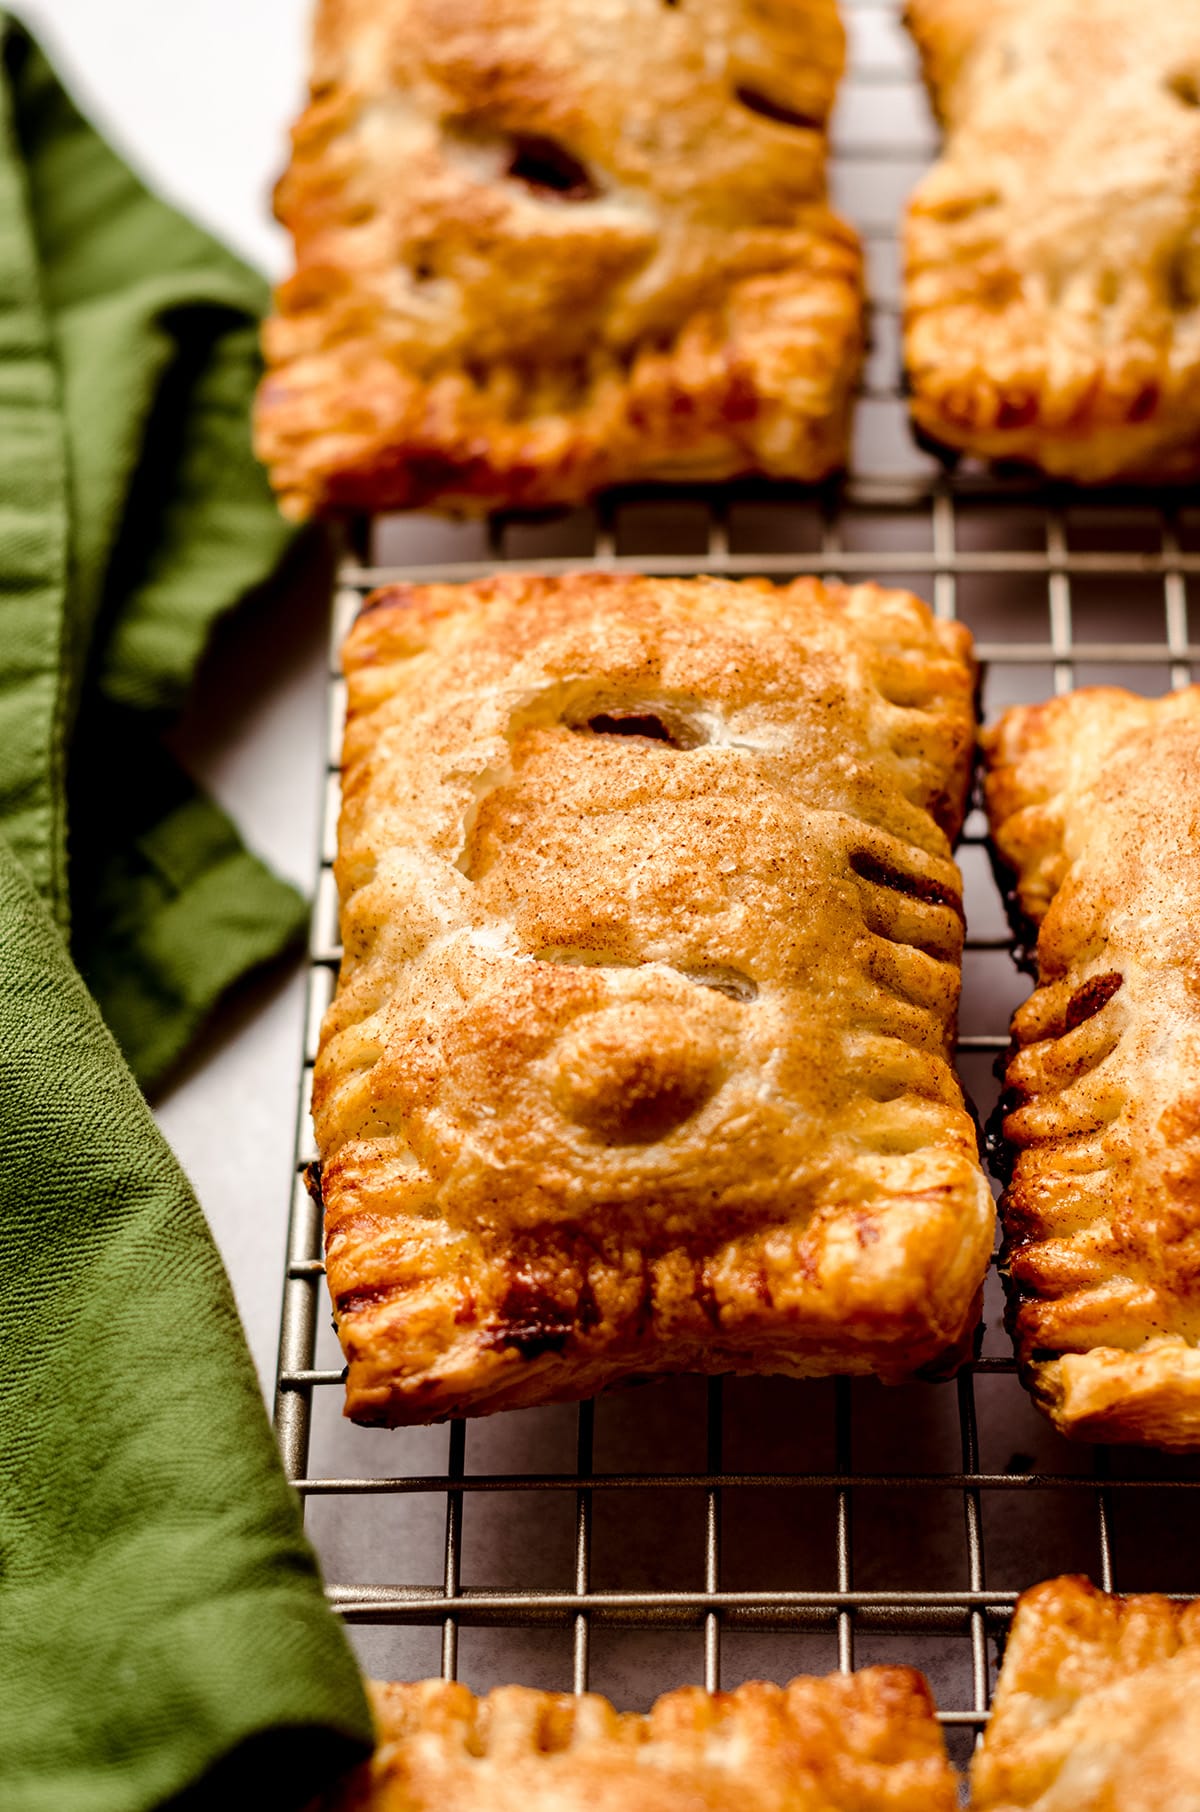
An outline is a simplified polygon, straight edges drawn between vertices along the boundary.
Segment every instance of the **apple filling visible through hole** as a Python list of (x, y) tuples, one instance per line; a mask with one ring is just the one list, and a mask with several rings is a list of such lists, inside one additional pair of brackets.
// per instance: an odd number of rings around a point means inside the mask
[(660, 743), (677, 750), (690, 750), (701, 746), (705, 739), (695, 726), (681, 716), (664, 711), (615, 708), (597, 713), (584, 721), (569, 726), (577, 732), (601, 736), (618, 736)]
[(583, 200), (595, 198), (599, 191), (586, 167), (568, 150), (556, 141), (546, 137), (529, 135), (516, 138), (513, 142), (513, 152), (508, 168), (508, 175), (535, 190), (546, 191), (566, 200)]

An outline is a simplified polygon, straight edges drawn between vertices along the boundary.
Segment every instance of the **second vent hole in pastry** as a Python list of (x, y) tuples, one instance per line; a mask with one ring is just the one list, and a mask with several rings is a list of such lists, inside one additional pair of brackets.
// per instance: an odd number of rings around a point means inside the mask
[(931, 878), (920, 876), (893, 866), (865, 850), (857, 850), (850, 855), (850, 867), (855, 874), (868, 882), (926, 904), (948, 907), (961, 917), (962, 905), (960, 898), (952, 889)]
[[(721, 965), (702, 968), (686, 968), (668, 964), (686, 981), (713, 990), (745, 1005), (758, 998), (759, 985), (752, 977), (739, 970)], [(625, 969), (641, 967), (641, 963), (635, 959), (599, 951), (591, 951), (551, 946), (534, 951), (535, 960), (569, 966), (613, 968)]]
[(683, 977), (697, 985), (706, 987), (744, 1005), (758, 998), (758, 985), (751, 977), (731, 968), (715, 968), (710, 970), (678, 970)]
[(755, 88), (739, 84), (734, 91), (735, 99), (748, 110), (775, 123), (802, 130), (821, 131), (823, 127), (823, 120), (794, 109)]
[(565, 200), (583, 200), (595, 198), (598, 193), (597, 187), (586, 167), (568, 150), (554, 139), (535, 135), (523, 135), (513, 138), (508, 174), (533, 189), (551, 193)]

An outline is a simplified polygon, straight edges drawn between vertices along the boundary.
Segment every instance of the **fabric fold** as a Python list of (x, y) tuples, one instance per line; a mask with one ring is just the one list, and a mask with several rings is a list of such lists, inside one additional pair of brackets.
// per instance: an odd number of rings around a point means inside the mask
[(74, 896), (72, 954), (135, 1075), (147, 1080), (167, 1074), (190, 1046), (218, 998), (245, 975), (277, 957), (281, 942), (302, 940), (309, 920), (306, 902), (245, 849), (228, 814), (199, 790), (137, 713), (99, 703), (84, 714), (76, 747), (103, 755), (81, 763), (72, 792), (72, 856), (75, 872), (88, 878)]
[[(179, 818), (175, 764), (158, 739), (165, 719), (180, 708), (215, 620), (272, 575), (291, 538), (251, 452), (248, 411), (259, 371), (257, 336), (267, 285), (209, 236), (148, 192), (73, 106), (38, 47), (21, 27), (0, 17), (0, 827), (65, 930), (75, 916), (86, 922), (86, 971), (104, 979), (102, 1005), (144, 1087), (157, 1084), (224, 991), (246, 971), (296, 944), (303, 922), (299, 897), (253, 857), (229, 861), (236, 831), (215, 805)], [(129, 935), (130, 916), (153, 882), (155, 841), (177, 841), (194, 825), (196, 864), (210, 851), (217, 862), (203, 891), (192, 873), (189, 943)], [(96, 735), (110, 720), (89, 705), (101, 698), (141, 719), (136, 811), (123, 806), (125, 734)], [(145, 997), (189, 1002), (171, 1035), (127, 1038)], [(72, 792), (82, 784), (89, 802), (109, 800), (104, 836), (78, 836)], [(147, 823), (145, 800), (167, 798), (173, 820), (156, 839)], [(226, 939), (253, 912), (255, 934)]]
[(369, 1719), (353, 1657), (324, 1597), (293, 1494), (281, 1471), (231, 1294), (199, 1209), (23, 868), (0, 842), (0, 932), (5, 985), (0, 992), (0, 1122), (6, 1130), (0, 1185), (4, 1291), (0, 1297), (0, 1427), (0, 1802), (7, 1812), (145, 1812), (190, 1786), (252, 1738), (262, 1781), (290, 1779), (292, 1735), (303, 1732), (312, 1792), (360, 1758), (369, 1740)]

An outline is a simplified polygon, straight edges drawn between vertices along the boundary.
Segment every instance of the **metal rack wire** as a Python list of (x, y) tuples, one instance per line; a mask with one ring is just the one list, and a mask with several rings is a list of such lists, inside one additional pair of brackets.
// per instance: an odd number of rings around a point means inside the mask
[[(323, 1442), (340, 1465), (310, 1465), (313, 1423), (339, 1395), (340, 1365), (319, 1360), (325, 1306), (319, 1216), (299, 1177), (312, 1152), (307, 1107), (310, 1067), (339, 957), (332, 872), (342, 700), (336, 655), (347, 625), (372, 586), (398, 579), (467, 580), (507, 560), (549, 572), (590, 564), (652, 572), (886, 577), (925, 594), (939, 616), (961, 615), (976, 632), (988, 716), (1008, 703), (1106, 679), (1152, 693), (1189, 683), (1200, 649), (1188, 639), (1188, 579), (1200, 572), (1200, 519), (1187, 496), (1077, 495), (962, 466), (949, 471), (909, 440), (899, 388), (895, 234), (900, 199), (928, 158), (931, 141), (907, 49), (888, 0), (849, 0), (854, 55), (835, 141), (835, 193), (863, 231), (872, 277), (875, 329), (851, 474), (821, 494), (759, 485), (610, 495), (598, 509), (550, 519), (495, 518), (485, 525), (374, 524), (343, 570), (332, 640), (326, 829), (312, 949), (306, 1063), (284, 1296), (275, 1420), (287, 1470), (311, 1509), (367, 1502), (377, 1526), (359, 1545), (383, 1580), (339, 1578), (347, 1545), (317, 1528), (334, 1604), (355, 1628), (439, 1631), (442, 1673), (460, 1668), (460, 1633), (496, 1629), (509, 1633), (469, 1674), (519, 1677), (531, 1654), (545, 1684), (614, 1689), (611, 1656), (597, 1677), (597, 1644), (611, 1632), (657, 1632), (672, 1639), (628, 1689), (637, 1696), (697, 1675), (711, 1687), (763, 1664), (761, 1638), (780, 1638), (766, 1665), (775, 1675), (887, 1656), (927, 1666), (961, 1758), (986, 1712), (993, 1668), (988, 1639), (1002, 1634), (1018, 1590), (1056, 1571), (1085, 1570), (1103, 1587), (1195, 1592), (1200, 1582), (1183, 1514), (1200, 1475), (1192, 1461), (1071, 1448), (1040, 1422), (1017, 1387), (991, 1281), (983, 1356), (953, 1382), (886, 1393), (872, 1383), (693, 1382), (606, 1427), (615, 1398), (556, 1412), (534, 1428), (528, 1412), (431, 1432), (422, 1446), (354, 1431)], [(986, 1113), (1011, 1007), (1022, 993), (973, 812), (962, 845), (968, 924), (960, 1062), (968, 1090)], [(384, 1504), (404, 1500), (442, 1508), (439, 1579), (400, 1585), (396, 1531), (378, 1532)], [(464, 1524), (485, 1503), (519, 1512), (505, 1548), (494, 1520), (479, 1543), (517, 1582), (468, 1584)], [(612, 1552), (640, 1536), (651, 1555), (643, 1582), (610, 1586)], [(729, 1650), (741, 1634), (756, 1639), (732, 1664)], [(516, 1632), (534, 1632), (535, 1649), (511, 1647)], [(555, 1560), (561, 1581), (535, 1584)], [(416, 1546), (430, 1554), (427, 1514)]]

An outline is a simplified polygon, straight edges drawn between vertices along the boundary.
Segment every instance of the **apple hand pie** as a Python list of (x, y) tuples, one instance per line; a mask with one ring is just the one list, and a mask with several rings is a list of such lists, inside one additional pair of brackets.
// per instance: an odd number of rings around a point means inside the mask
[(943, 155), (914, 192), (906, 226), (906, 356), (915, 422), (936, 441), (989, 458), (1029, 461), (1051, 474), (1088, 482), (1186, 477), (1200, 466), (1200, 11), (1183, 0), (908, 0), (907, 19), (921, 49), (929, 88), (946, 133)]
[(1158, 1595), (1110, 1597), (1079, 1577), (1064, 1577), (1037, 1586), (1019, 1599), (987, 1730), (971, 1764), (972, 1809), (978, 1812), (1193, 1812), (1200, 1807), (1200, 1606), (1179, 1604)]
[(278, 215), (294, 236), (296, 266), (264, 335), (268, 367), (257, 413), (257, 443), (287, 514), (442, 506), (468, 510), (570, 503), (616, 481), (721, 478), (752, 471), (814, 481), (843, 464), (864, 334), (859, 242), (826, 205), (826, 127), (844, 57), (835, 0), (705, 0), (704, 5), (639, 0), (549, 0), (320, 0), (310, 104), (295, 128), (293, 161), (277, 192)]
[(1109, 688), (1085, 689), (1046, 704), (1012, 710), (984, 735), (989, 810), (996, 853), (1015, 875), (1015, 904), (1037, 928), (1037, 989), (1015, 1015), (1002, 1128), (1015, 1160), (1002, 1204), (1012, 1331), (1026, 1381), (1062, 1431), (1090, 1440), (1140, 1441), (1178, 1449), (1200, 1446), (1200, 861), (1200, 687), (1152, 700)]
[(464, 1685), (436, 1680), (371, 1688), (379, 1739), (375, 1757), (323, 1803), (323, 1812), (807, 1812), (955, 1812), (956, 1786), (926, 1681), (906, 1667), (873, 1667), (854, 1675), (796, 1679), (784, 1688), (755, 1681), (716, 1695), (690, 1686), (663, 1695), (647, 1715), (617, 1713), (600, 1695), (572, 1696), (509, 1686), (477, 1700)]
[(717, 580), (669, 581), (580, 572), (557, 580), (509, 574), (469, 586), (391, 587), (368, 604), (344, 647), (349, 697), (337, 863), (345, 954), (337, 994), (324, 1023), (313, 1091), (330, 1287), (348, 1365), (347, 1412), (359, 1421), (401, 1424), (590, 1394), (625, 1377), (669, 1371), (911, 1375), (970, 1338), (992, 1242), (993, 1206), (951, 1061), (964, 922), (951, 843), (961, 824), (972, 753), (974, 675), (969, 633), (904, 592)]

